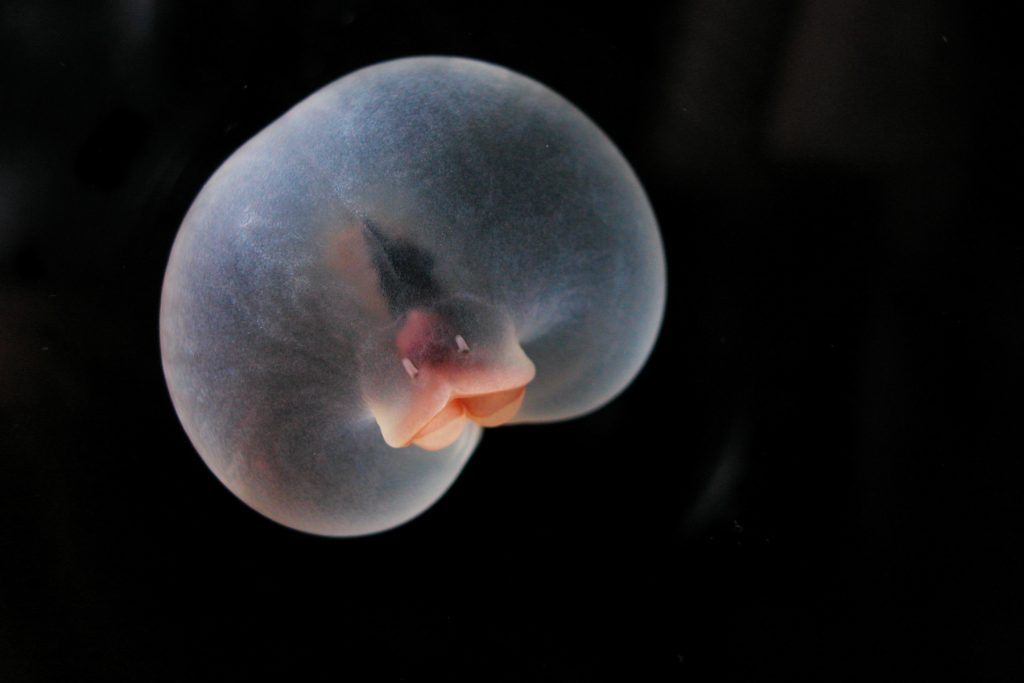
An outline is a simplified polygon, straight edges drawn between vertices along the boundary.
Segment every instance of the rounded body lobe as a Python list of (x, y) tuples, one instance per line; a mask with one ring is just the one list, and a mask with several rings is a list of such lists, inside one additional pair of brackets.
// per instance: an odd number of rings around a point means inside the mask
[(175, 407), (194, 445), (215, 474), (243, 501), (282, 524), (325, 535), (358, 535), (392, 528), (425, 510), (450, 486), (480, 439), (481, 425), (566, 419), (599, 408), (633, 380), (653, 346), (664, 305), (664, 263), (656, 223), (639, 183), (617, 150), (581, 112), (542, 85), (500, 67), (456, 58), (412, 58), (371, 66), (332, 83), (302, 102), (243, 146), (210, 179), (188, 213), (171, 252), (161, 303), (161, 344), (166, 377)]

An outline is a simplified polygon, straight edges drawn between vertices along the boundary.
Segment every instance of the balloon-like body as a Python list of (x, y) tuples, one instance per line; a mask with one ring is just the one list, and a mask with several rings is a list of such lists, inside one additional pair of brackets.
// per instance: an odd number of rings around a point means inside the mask
[(189, 210), (174, 244), (162, 289), (160, 330), (163, 365), (173, 404), (195, 448), (222, 482), (251, 507), (286, 526), (323, 535), (352, 536), (390, 529), (423, 512), (449, 488), (480, 440), (483, 426), (568, 419), (599, 408), (629, 384), (652, 350), (664, 308), (665, 264), (657, 225), (643, 190), (625, 160), (603, 133), (569, 102), (533, 80), (494, 65), (458, 58), (425, 57), (396, 60), (359, 70), (315, 92), (245, 144), (209, 180)]

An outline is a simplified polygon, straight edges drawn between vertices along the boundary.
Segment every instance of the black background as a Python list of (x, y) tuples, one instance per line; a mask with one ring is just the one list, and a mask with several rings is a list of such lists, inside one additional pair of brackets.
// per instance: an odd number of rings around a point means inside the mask
[[(235, 679), (271, 674), (290, 680), (480, 681), (1015, 680), (1024, 672), (1021, 570), (1022, 502), (1011, 465), (1021, 456), (1021, 344), (1024, 339), (1024, 238), (1017, 223), (1020, 116), (1011, 96), (1020, 85), (1008, 14), (969, 12), (968, 3), (865, 0), (687, 2), (577, 11), (542, 3), (469, 10), (444, 3), (82, 3), (79, 7), (6, 0), (0, 10), (0, 681)], [(161, 373), (156, 325), (162, 272), (179, 222), (204, 181), (233, 150), (294, 103), (343, 74), (377, 61), (414, 54), (454, 54), (494, 61), (545, 82), (587, 112), (623, 150), (648, 190), (662, 228), (669, 268), (669, 298), (663, 333), (645, 372), (618, 400), (591, 416), (570, 423), (490, 431), (452, 490), (429, 512), (398, 530), (367, 538), (334, 540), (289, 531), (247, 509), (209, 474), (177, 422)]]

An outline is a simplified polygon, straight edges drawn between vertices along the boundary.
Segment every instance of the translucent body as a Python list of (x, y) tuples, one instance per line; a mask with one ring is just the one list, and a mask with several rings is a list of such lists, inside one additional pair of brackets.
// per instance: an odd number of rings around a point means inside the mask
[(654, 344), (664, 305), (664, 261), (655, 219), (636, 177), (606, 136), (573, 106), (544, 86), (500, 67), (463, 59), (430, 57), (398, 60), (362, 69), (319, 90), (245, 144), (210, 179), (188, 212), (174, 245), (164, 282), (160, 326), (164, 371), (176, 410), (198, 453), (226, 486), (254, 509), (287, 526), (324, 535), (358, 535), (389, 529), (425, 511), (450, 486), (481, 439), (481, 424), (562, 420), (595, 410), (621, 391), (638, 372)]

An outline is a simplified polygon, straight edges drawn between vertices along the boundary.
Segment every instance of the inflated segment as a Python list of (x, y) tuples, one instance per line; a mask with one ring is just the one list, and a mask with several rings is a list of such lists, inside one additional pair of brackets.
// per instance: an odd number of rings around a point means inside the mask
[(244, 502), (268, 517), (296, 529), (332, 536), (356, 536), (392, 529), (425, 511), (450, 487), (479, 443), (484, 426), (560, 421), (597, 410), (624, 389), (640, 370), (654, 345), (665, 304), (665, 265), (657, 223), (640, 183), (611, 141), (574, 106), (538, 82), (495, 65), (460, 58), (418, 57), (372, 65), (329, 84), (280, 117), (228, 158), (201, 190), (180, 227), (169, 260), (161, 298), (160, 341), (164, 371), (174, 407), (193, 445), (216, 476)]

